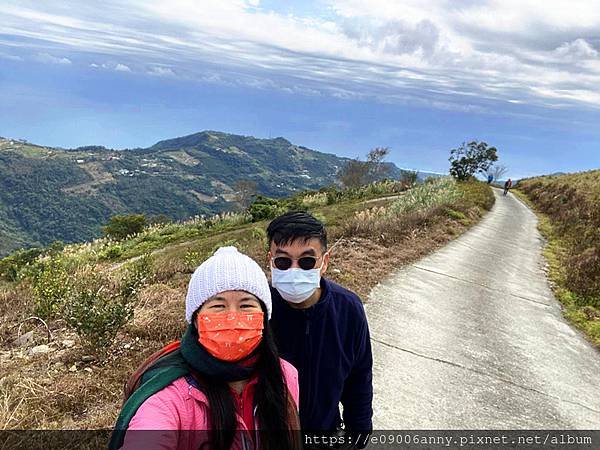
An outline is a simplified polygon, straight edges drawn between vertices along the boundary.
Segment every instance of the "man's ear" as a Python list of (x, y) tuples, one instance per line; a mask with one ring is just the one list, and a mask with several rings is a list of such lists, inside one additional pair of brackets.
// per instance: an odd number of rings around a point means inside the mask
[(267, 269), (270, 269), (271, 265), (271, 261), (272, 255), (270, 251), (270, 249), (267, 253), (266, 258), (266, 265)]
[(330, 259), (330, 253), (329, 251), (325, 253), (323, 257), (323, 263), (321, 269), (320, 274), (322, 277), (325, 273), (328, 267)]

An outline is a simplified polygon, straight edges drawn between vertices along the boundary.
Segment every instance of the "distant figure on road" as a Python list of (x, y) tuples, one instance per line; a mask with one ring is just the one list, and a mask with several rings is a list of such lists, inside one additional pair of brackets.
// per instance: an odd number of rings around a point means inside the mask
[(503, 195), (506, 196), (509, 190), (512, 186), (512, 181), (510, 178), (505, 182), (504, 187), (504, 191)]
[(489, 176), (488, 174), (487, 183), (490, 184), (493, 182), (494, 178), (494, 177), (491, 173)]

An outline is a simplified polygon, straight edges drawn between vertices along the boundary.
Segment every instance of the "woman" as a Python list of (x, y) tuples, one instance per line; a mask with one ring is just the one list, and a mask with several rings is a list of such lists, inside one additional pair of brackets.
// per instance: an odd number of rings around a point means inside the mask
[[(158, 363), (175, 364), (175, 360), (187, 368), (187, 374), (175, 380), (143, 402), (127, 426), (123, 448), (198, 449), (224, 450), (235, 449), (258, 449), (275, 450), (300, 448), (297, 410), (298, 398), (297, 370), (289, 363), (279, 358), (268, 323), (271, 313), (271, 295), (265, 274), (251, 258), (238, 252), (235, 247), (223, 247), (196, 269), (190, 281), (186, 298), (186, 319), (189, 325), (181, 341), (181, 348)], [(139, 432), (134, 430), (161, 430)]]

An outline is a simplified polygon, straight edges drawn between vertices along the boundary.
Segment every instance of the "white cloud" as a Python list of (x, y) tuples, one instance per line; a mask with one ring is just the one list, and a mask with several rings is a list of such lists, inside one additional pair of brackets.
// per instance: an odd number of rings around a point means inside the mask
[(175, 77), (176, 75), (174, 71), (170, 68), (168, 67), (157, 66), (150, 68), (147, 72), (148, 74), (158, 76), (171, 77)]
[(21, 56), (0, 52), (0, 58), (1, 58), (14, 61), (22, 61), (24, 60)]
[(101, 64), (95, 63), (90, 63), (89, 66), (90, 67), (94, 69), (98, 69), (113, 70), (119, 72), (125, 72), (129, 73), (132, 72), (131, 68), (127, 65), (120, 63), (116, 63), (106, 62)]
[(558, 57), (563, 58), (568, 58), (571, 60), (575, 60), (594, 59), (598, 57), (598, 51), (593, 48), (586, 40), (580, 38), (571, 42), (565, 43), (558, 47), (554, 52)]
[(8, 4), (0, 12), (0, 34), (17, 37), (51, 61), (69, 64), (71, 60), (51, 55), (57, 49), (82, 52), (122, 62), (90, 66), (129, 72), (132, 67), (147, 67), (145, 74), (159, 76), (185, 76), (205, 82), (251, 86), (266, 89), (279, 89), (289, 92), (359, 98), (370, 97), (391, 101), (425, 102), (436, 107), (474, 108), (484, 100), (499, 100), (512, 103), (556, 105), (556, 100), (600, 106), (600, 70), (599, 49), (600, 9), (595, 1), (546, 0), (542, 8), (537, 0), (493, 0), (450, 2), (446, 0), (324, 0), (328, 8), (310, 15), (304, 11), (302, 17), (270, 11), (257, 0), (203, 0), (201, 9), (196, 0), (118, 0), (92, 1), (70, 8), (58, 0), (46, 0), (42, 6), (32, 0), (6, 0)]
[(57, 64), (69, 65), (72, 64), (71, 60), (65, 57), (57, 57), (52, 55), (48, 53), (37, 53), (39, 54), (35, 55), (35, 60), (42, 63)]
[(114, 69), (115, 71), (124, 72), (131, 72), (131, 68), (126, 65), (119, 63), (115, 65)]

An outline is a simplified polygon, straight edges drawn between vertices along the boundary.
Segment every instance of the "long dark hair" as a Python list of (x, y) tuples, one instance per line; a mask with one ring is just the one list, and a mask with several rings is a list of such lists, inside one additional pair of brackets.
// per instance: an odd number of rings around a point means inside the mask
[[(295, 406), (285, 383), (279, 356), (268, 320), (264, 320), (263, 338), (255, 353), (258, 357), (257, 363), (258, 381), (255, 394), (256, 411), (260, 428), (260, 450), (293, 450), (300, 449), (299, 420)], [(236, 419), (236, 409), (229, 385), (224, 380), (209, 379), (203, 378), (200, 382), (200, 386), (207, 397), (209, 402), (211, 428), (208, 433), (211, 450), (230, 450), (234, 439), (237, 426)], [(266, 318), (266, 307), (260, 302), (262, 308)], [(196, 311), (192, 323), (196, 323)]]

